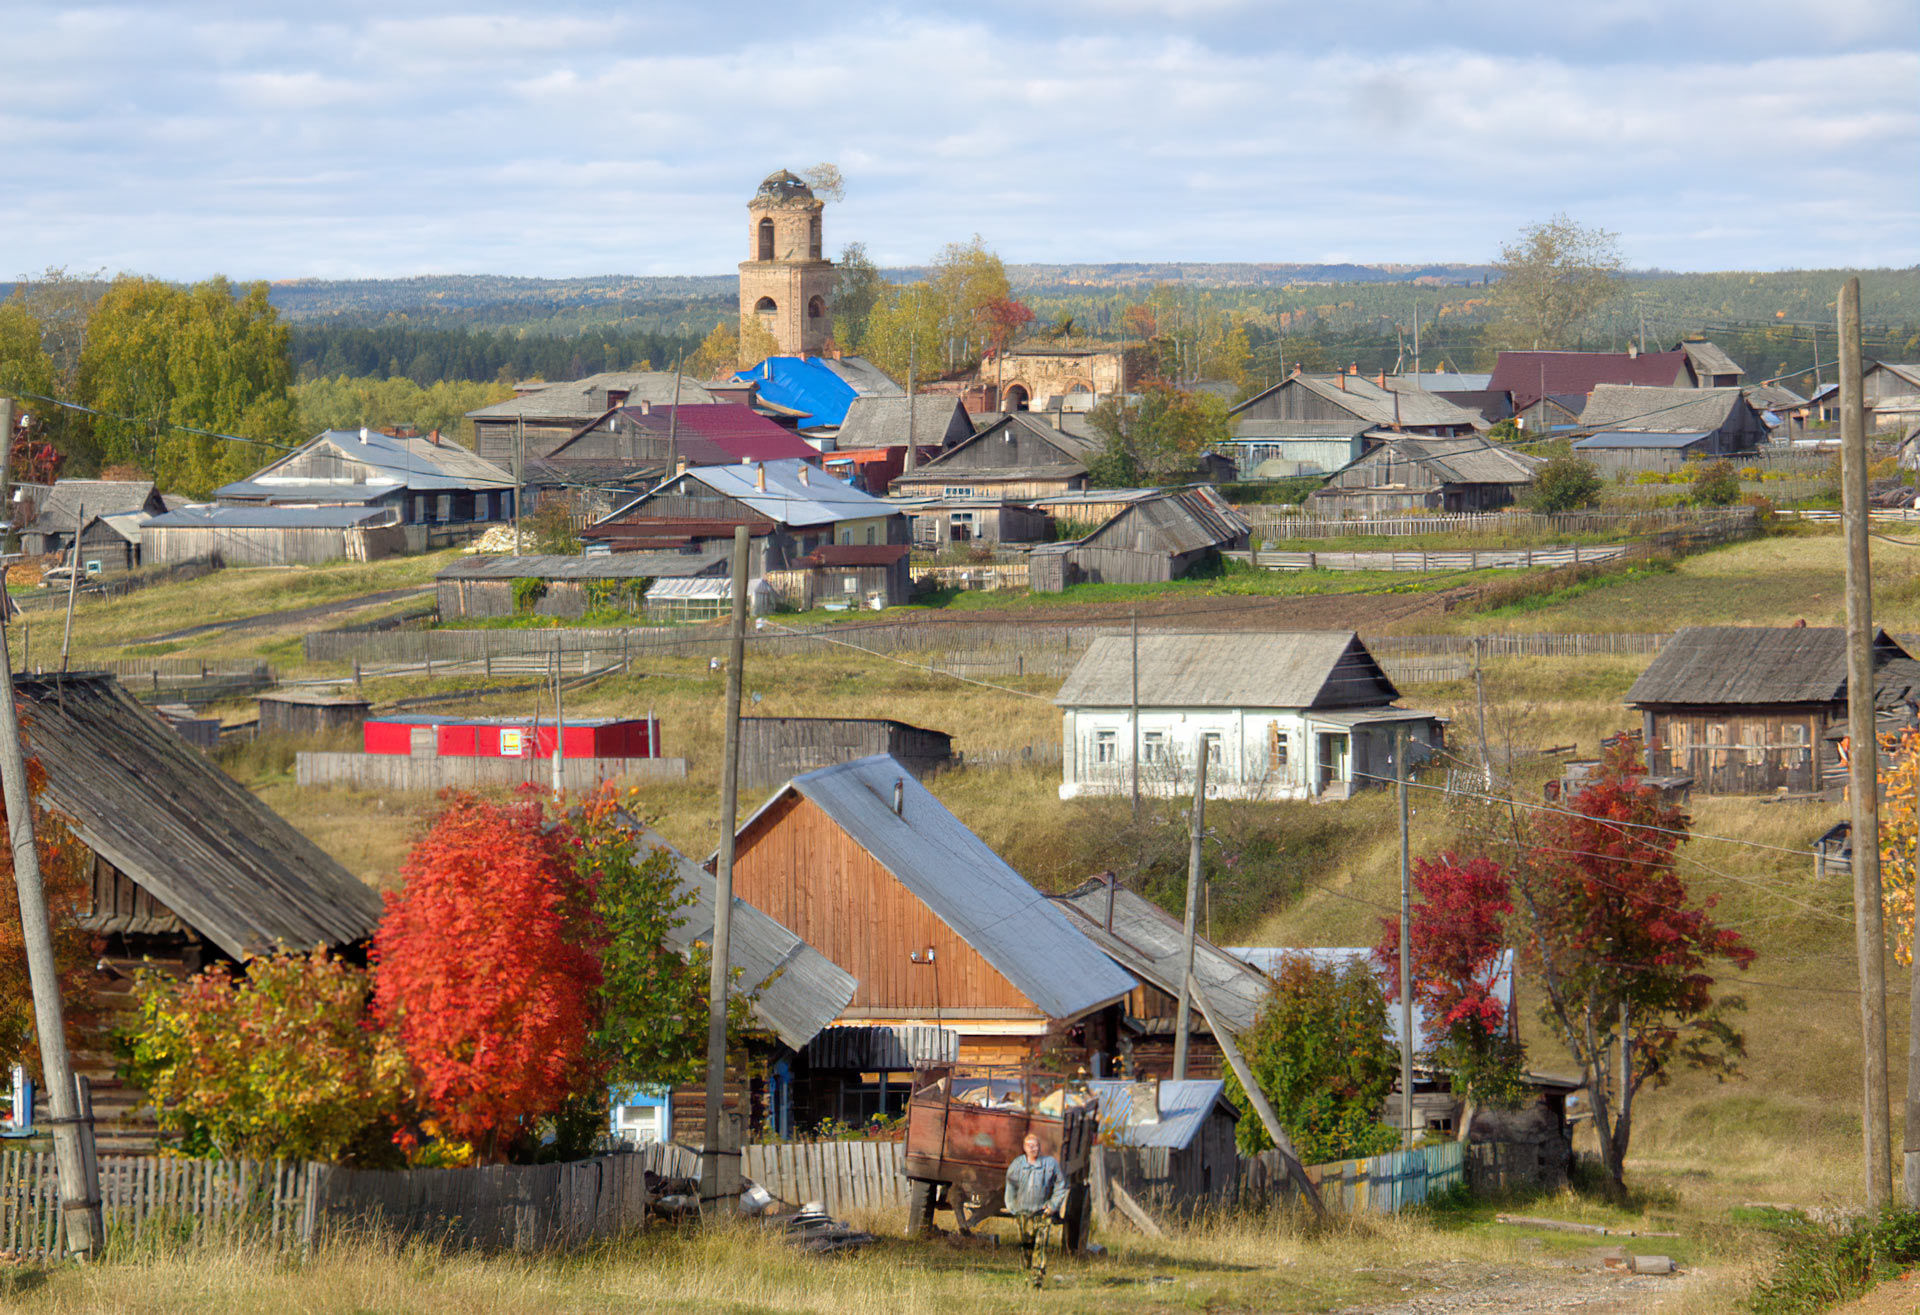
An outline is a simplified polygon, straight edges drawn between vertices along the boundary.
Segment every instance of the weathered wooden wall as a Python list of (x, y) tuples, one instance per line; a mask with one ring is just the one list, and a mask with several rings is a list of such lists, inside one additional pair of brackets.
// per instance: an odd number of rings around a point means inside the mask
[[(485, 787), (529, 784), (544, 787), (552, 782), (551, 758), (505, 758), (390, 755), (343, 752), (301, 752), (296, 755), (296, 781), (302, 787), (346, 786), (405, 791), (435, 791), (451, 787)], [(686, 779), (686, 758), (565, 758), (562, 764), (563, 787), (570, 791), (587, 791), (606, 781), (625, 780), (640, 782)]]
[(743, 785), (753, 789), (776, 789), (801, 772), (888, 752), (921, 779), (952, 763), (950, 736), (882, 720), (861, 719), (748, 717), (741, 720), (740, 758)]
[(1822, 738), (1832, 726), (1845, 720), (1845, 704), (1802, 707), (1702, 708), (1658, 708), (1647, 710), (1644, 731), (1649, 748), (1649, 771), (1657, 775), (1692, 774), (1696, 791), (1715, 794), (1770, 794), (1781, 788), (1806, 794), (1819, 790), (1822, 770), (1829, 755)]
[(144, 562), (151, 564), (170, 564), (198, 557), (214, 557), (229, 566), (319, 564), (334, 561), (371, 562), (406, 551), (406, 536), (399, 525), (354, 528), (322, 527), (294, 527), (263, 529), (213, 526), (155, 526), (151, 524), (142, 527)]

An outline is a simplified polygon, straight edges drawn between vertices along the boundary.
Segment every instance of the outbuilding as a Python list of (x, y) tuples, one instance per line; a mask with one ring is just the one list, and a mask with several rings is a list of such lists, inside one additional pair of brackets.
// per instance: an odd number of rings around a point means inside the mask
[(152, 566), (210, 557), (229, 565), (316, 565), (334, 561), (371, 562), (407, 551), (407, 538), (396, 508), (355, 506), (282, 507), (278, 506), (189, 506), (152, 518), (141, 527), (144, 562)]
[(689, 551), (628, 552), (590, 556), (546, 555), (504, 556), (476, 554), (447, 566), (435, 577), (439, 614), (443, 619), (506, 617), (525, 614), (576, 619), (599, 609), (637, 615), (643, 611), (648, 590), (659, 581), (709, 579), (726, 575), (731, 546), (716, 538)]
[(372, 705), (369, 700), (353, 695), (287, 688), (256, 696), (259, 734), (314, 736), (359, 732), (367, 720)]
[(792, 778), (816, 769), (881, 754), (889, 755), (922, 780), (954, 764), (950, 734), (886, 718), (799, 717), (752, 716), (740, 718), (740, 784), (750, 789), (776, 789)]
[[(1239, 1186), (1239, 1158), (1236, 1137), (1240, 1113), (1226, 1096), (1222, 1079), (1155, 1080), (1138, 1081), (1090, 1080), (1088, 1091), (1099, 1098), (1098, 1112), (1107, 1183), (1122, 1187), (1138, 1204), (1184, 1216), (1232, 1205)], [(1094, 1207), (1098, 1219), (1110, 1204), (1095, 1198)]]

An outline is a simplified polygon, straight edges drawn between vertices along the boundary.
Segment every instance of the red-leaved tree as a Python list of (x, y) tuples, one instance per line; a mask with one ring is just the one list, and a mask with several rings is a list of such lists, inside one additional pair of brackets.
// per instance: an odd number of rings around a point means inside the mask
[[(45, 900), (54, 938), (56, 963), (70, 1044), (85, 1033), (96, 1017), (88, 980), (94, 959), (92, 937), (78, 925), (88, 896), (84, 849), (59, 817), (48, 811), (40, 801), (47, 777), (37, 758), (27, 760), (27, 791), (34, 802), (34, 826)], [(10, 832), (4, 815), (0, 813), (0, 1070), (22, 1063), (38, 1076), (40, 1064)]]
[[(1509, 1106), (1520, 1096), (1521, 1057), (1499, 989), (1507, 919), (1513, 911), (1508, 875), (1500, 865), (1483, 856), (1464, 860), (1448, 851), (1435, 859), (1414, 859), (1411, 882), (1416, 893), (1409, 950), (1414, 999), (1424, 1016), (1424, 1046), (1436, 1064), (1448, 1071), (1464, 1106), (1456, 1136), (1468, 1140), (1477, 1107), (1486, 1104)], [(1399, 998), (1400, 920), (1381, 919), (1384, 936), (1373, 953)]]
[(376, 1019), (395, 1030), (417, 1076), (418, 1094), (451, 1136), (473, 1143), (482, 1158), (497, 1160), (574, 1096), (593, 1089), (600, 1077), (590, 1037), (601, 974), (588, 892), (575, 875), (570, 831), (547, 824), (538, 801), (499, 804), (455, 794), (403, 866), (403, 889), (387, 896), (387, 909), (374, 941)]
[(1022, 301), (1008, 297), (994, 300), (981, 305), (976, 311), (986, 342), (994, 353), (1003, 352), (1025, 327), (1033, 322), (1036, 313)]
[(1714, 897), (1696, 898), (1675, 866), (1675, 854), (1686, 838), (1690, 820), (1642, 781), (1645, 770), (1630, 742), (1608, 748), (1600, 774), (1560, 810), (1539, 813), (1513, 882), (1528, 932), (1528, 949), (1547, 992), (1543, 1016), (1558, 1029), (1587, 1082), (1604, 1166), (1612, 1192), (1624, 1196), (1624, 1172), (1637, 1096), (1647, 1085), (1660, 1086), (1682, 1065), (1729, 1075), (1744, 1052), (1743, 1039), (1724, 1017), (1743, 1004), (1737, 997), (1714, 997), (1711, 970), (1717, 960), (1745, 969), (1756, 956), (1737, 933), (1713, 923)]

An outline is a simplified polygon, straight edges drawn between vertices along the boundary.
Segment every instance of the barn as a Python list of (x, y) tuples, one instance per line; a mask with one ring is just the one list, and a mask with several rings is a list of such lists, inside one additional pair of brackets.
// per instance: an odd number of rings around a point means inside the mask
[(1500, 447), (1483, 437), (1433, 438), (1394, 434), (1330, 476), (1325, 485), (1311, 494), (1309, 505), (1317, 515), (1398, 516), (1413, 512), (1467, 513), (1497, 510), (1512, 505), (1532, 482), (1541, 460)]
[(310, 736), (360, 732), (369, 715), (371, 702), (358, 696), (287, 688), (255, 696), (258, 712), (258, 733)]
[(1089, 536), (1071, 543), (1043, 545), (1030, 554), (1030, 587), (1036, 592), (1058, 592), (1076, 583), (1148, 583), (1180, 579), (1201, 568), (1218, 565), (1221, 552), (1246, 549), (1250, 524), (1210, 488), (1197, 487), (1169, 491), (1127, 502)]
[(150, 519), (141, 527), (143, 560), (151, 566), (213, 556), (227, 565), (313, 565), (336, 561), (371, 562), (407, 551), (406, 533), (394, 508), (355, 506), (286, 507), (261, 505), (257, 506), (184, 507)]

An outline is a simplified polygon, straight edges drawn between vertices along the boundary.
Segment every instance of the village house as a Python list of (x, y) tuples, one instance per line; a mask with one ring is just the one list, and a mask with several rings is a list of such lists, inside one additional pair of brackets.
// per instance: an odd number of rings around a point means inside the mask
[(1685, 355), (1690, 381), (1698, 388), (1741, 387), (1745, 371), (1722, 349), (1712, 342), (1701, 339), (1685, 339), (1676, 343), (1674, 348)]
[(734, 891), (849, 972), (859, 986), (833, 1028), (775, 1073), (773, 1104), (788, 1106), (794, 1126), (809, 1127), (826, 1117), (854, 1121), (904, 1107), (915, 1059), (1018, 1065), (1050, 1054), (1073, 1066), (1103, 1064), (1117, 1044), (1118, 1008), (1137, 984), (924, 787), (904, 763), (878, 755), (797, 775), (749, 817), (738, 830), (734, 864)]
[[(1331, 426), (1320, 433), (1300, 433), (1302, 439), (1334, 440), (1374, 429), (1438, 437), (1471, 435), (1487, 425), (1478, 412), (1465, 409), (1433, 393), (1392, 389), (1384, 373), (1373, 379), (1354, 372), (1325, 376), (1296, 373), (1233, 408), (1231, 414), (1242, 422), (1242, 431), (1255, 436), (1266, 422), (1286, 422), (1292, 425)], [(1329, 449), (1316, 459), (1323, 460), (1336, 454)], [(1281, 460), (1305, 459), (1286, 454)]]
[[(1841, 628), (1708, 626), (1683, 628), (1667, 641), (1628, 692), (1625, 702), (1641, 713), (1647, 769), (1652, 776), (1690, 776), (1695, 790), (1712, 794), (1815, 793), (1837, 758), (1837, 745), (1828, 742), (1828, 731), (1846, 726), (1848, 681), (1845, 633)], [(1890, 679), (1914, 683), (1911, 655), (1885, 631), (1876, 631), (1873, 650), (1878, 683)]]
[(1442, 371), (1430, 373), (1388, 375), (1386, 386), (1395, 391), (1428, 393), (1478, 415), (1489, 425), (1512, 418), (1512, 399), (1507, 393), (1493, 388), (1491, 372), (1465, 373)]
[[(256, 952), (319, 946), (357, 955), (382, 915), (379, 896), (134, 700), (110, 675), (15, 675), (29, 748), (46, 772), (44, 804), (65, 821), (82, 847), (87, 895), (79, 922), (100, 944), (89, 986), (106, 1027), (122, 1021), (133, 1007), (134, 976), (143, 969), (183, 977), (219, 961), (237, 965)], [(156, 1133), (142, 1096), (116, 1079), (100, 1046), (81, 1049), (101, 1057), (91, 1072), (103, 1152), (151, 1148)]]
[(1268, 480), (1323, 474), (1343, 468), (1363, 455), (1379, 438), (1380, 430), (1349, 415), (1327, 420), (1282, 420), (1240, 415), (1233, 419), (1233, 436), (1215, 446), (1233, 461), (1240, 481)]
[[(1185, 947), (1184, 925), (1151, 901), (1120, 884), (1110, 872), (1051, 899), (1094, 944), (1140, 982), (1125, 1000), (1115, 1075), (1165, 1079), (1172, 1075)], [(1244, 959), (1196, 935), (1192, 973), (1216, 1019), (1234, 1037), (1252, 1027), (1271, 994), (1271, 982)], [(1198, 1003), (1191, 1008), (1188, 1075), (1218, 1079), (1225, 1071), (1224, 1056)]]
[(1627, 470), (1674, 470), (1690, 458), (1735, 457), (1749, 454), (1769, 441), (1768, 427), (1738, 388), (1647, 387), (1603, 383), (1595, 387), (1581, 416), (1580, 428), (1588, 434), (1574, 443), (1574, 451), (1605, 473)]
[[(893, 479), (890, 496), (974, 499), (1021, 502), (1035, 497), (1085, 489), (1088, 485), (1088, 466), (1105, 447), (1105, 440), (1078, 414), (1059, 412), (1046, 414), (1020, 413), (1005, 415), (931, 461)], [(976, 528), (955, 538), (985, 538)], [(978, 521), (960, 523), (977, 527)]]
[(1920, 363), (1900, 363), (1873, 361), (1863, 369), (1862, 390), (1869, 431), (1900, 430), (1920, 422)]
[(577, 462), (623, 465), (630, 479), (646, 475), (655, 480), (684, 465), (703, 466), (790, 459), (818, 461), (818, 451), (794, 433), (747, 406), (736, 403), (655, 406), (644, 402), (615, 409), (557, 444), (541, 458), (543, 467), (564, 474)]
[(1602, 384), (1671, 388), (1693, 387), (1695, 380), (1686, 353), (1678, 348), (1667, 352), (1643, 353), (1633, 349), (1622, 353), (1530, 350), (1499, 352), (1488, 386), (1492, 390), (1509, 394), (1512, 415), (1524, 431), (1540, 435), (1579, 419), (1589, 396)]
[(536, 460), (586, 426), (592, 425), (618, 407), (646, 403), (656, 406), (708, 404), (719, 399), (693, 378), (668, 371), (620, 371), (599, 373), (576, 381), (517, 384), (515, 398), (465, 413), (473, 425), (475, 454), (511, 471), (518, 452), (528, 461)]
[(852, 488), (799, 459), (693, 468), (681, 472), (582, 531), (582, 538), (602, 541), (619, 550), (631, 537), (643, 537), (689, 520), (770, 525), (771, 531), (756, 541), (757, 557), (752, 570), (756, 578), (770, 571), (795, 569), (799, 559), (826, 544), (875, 546), (908, 542), (909, 526), (896, 505)]
[(1441, 439), (1395, 434), (1381, 436), (1377, 446), (1334, 474), (1310, 495), (1309, 505), (1317, 514), (1359, 517), (1391, 516), (1425, 512), (1460, 513), (1494, 511), (1515, 504), (1533, 481), (1542, 459), (1509, 450), (1479, 435)]
[(214, 496), (218, 506), (252, 508), (358, 508), (394, 511), (399, 524), (444, 525), (500, 522), (514, 514), (514, 487), (512, 474), (456, 444), (443, 441), (438, 434), (399, 436), (363, 427), (356, 431), (328, 430), (247, 478), (218, 488)]
[(1029, 554), (1030, 586), (1035, 592), (1058, 592), (1076, 583), (1139, 583), (1171, 581), (1219, 564), (1222, 552), (1246, 550), (1251, 529), (1245, 518), (1211, 489), (1203, 487), (1157, 491), (1151, 496), (1130, 500), (1084, 539), (1038, 546)]
[(1129, 792), (1134, 780), (1136, 728), (1132, 711), (1137, 687), (1139, 789), (1146, 794), (1179, 795), (1191, 792), (1198, 755), (1207, 754), (1209, 797), (1267, 799), (1345, 799), (1358, 790), (1394, 780), (1394, 744), (1405, 735), (1412, 766), (1443, 746), (1444, 718), (1394, 705), (1400, 694), (1356, 634), (1347, 631), (1287, 633), (1140, 634), (1136, 676), (1132, 641), (1126, 636), (1097, 636), (1053, 700), (1063, 711), (1063, 798)]
[(39, 495), (32, 518), (17, 530), (22, 552), (29, 557), (65, 552), (72, 543), (77, 524), (76, 517), (83, 514), (89, 519), (83, 530), (83, 559), (97, 550), (103, 561), (111, 560), (119, 551), (116, 546), (124, 537), (109, 524), (93, 525), (93, 518), (127, 515), (157, 516), (169, 509), (152, 481), (61, 479)]

